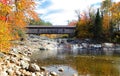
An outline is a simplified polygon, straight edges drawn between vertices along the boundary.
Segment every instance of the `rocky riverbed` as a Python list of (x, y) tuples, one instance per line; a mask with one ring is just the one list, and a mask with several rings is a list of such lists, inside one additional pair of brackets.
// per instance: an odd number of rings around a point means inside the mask
[[(32, 54), (34, 52), (42, 50), (56, 50), (57, 48), (57, 42), (51, 39), (45, 38), (47, 37), (42, 37), (33, 35), (29, 35), (31, 36), (27, 37), (25, 41), (13, 41), (14, 44), (15, 44), (8, 53), (4, 53), (0, 52), (0, 76), (61, 76), (63, 75), (59, 75), (56, 71), (50, 70), (45, 67), (41, 66), (39, 66), (35, 63), (31, 63), (31, 61), (30, 57)], [(62, 72), (64, 72), (64, 68), (63, 68), (59, 70)], [(72, 74), (75, 76), (77, 76), (77, 74)]]
[[(102, 46), (100, 45), (102, 44), (94, 44), (82, 43), (84, 42), (77, 44), (69, 44), (67, 43), (61, 46), (55, 39), (51, 39), (44, 37), (33, 35), (29, 35), (31, 36), (26, 37), (26, 39), (22, 41), (12, 41), (15, 45), (12, 47), (8, 53), (4, 53), (0, 52), (0, 76), (78, 76), (77, 71), (68, 66), (60, 65), (44, 66), (46, 67), (40, 66), (39, 66), (34, 62), (38, 59), (36, 58), (41, 59), (43, 56), (39, 56), (39, 55), (43, 54), (41, 55), (54, 56), (59, 54), (57, 53), (63, 54), (65, 52), (71, 53), (77, 52), (82, 53), (80, 52), (85, 52), (86, 48), (87, 50), (89, 45), (89, 51), (91, 48), (93, 53), (94, 51), (92, 50), (98, 50), (100, 53), (99, 48), (99, 46), (101, 51), (101, 46), (103, 50), (108, 53), (112, 51), (107, 50), (113, 48), (113, 44), (106, 44)], [(116, 52), (118, 53), (119, 51), (119, 47), (120, 45), (117, 45), (118, 47)], [(34, 54), (37, 56), (33, 56), (35, 55), (32, 53), (37, 53), (39, 54)], [(45, 52), (49, 52), (48, 54)], [(46, 58), (46, 56), (44, 56), (44, 57)], [(59, 50), (61, 51), (56, 51)], [(53, 53), (54, 51), (54, 55)], [(42, 57), (40, 58), (38, 57)], [(64, 51), (65, 50), (67, 51)], [(96, 51), (95, 52), (96, 54)], [(32, 57), (34, 58), (31, 58)], [(67, 74), (68, 73), (70, 74)]]

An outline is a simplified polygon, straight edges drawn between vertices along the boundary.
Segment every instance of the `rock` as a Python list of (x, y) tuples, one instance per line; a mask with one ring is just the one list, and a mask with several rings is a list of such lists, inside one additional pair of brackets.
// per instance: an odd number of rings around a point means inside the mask
[(30, 58), (26, 56), (27, 57), (23, 56), (22, 57), (21, 59), (25, 61), (30, 61)]
[(42, 48), (38, 48), (41, 50), (45, 50), (45, 48), (41, 47)]
[(36, 72), (36, 76), (41, 76), (40, 72)]
[(8, 72), (7, 74), (5, 71), (1, 71), (3, 72), (0, 72), (0, 76), (8, 76)]
[(63, 72), (64, 70), (61, 66), (58, 70), (59, 72)]
[(16, 69), (16, 74), (17, 76), (21, 76), (21, 72), (17, 70)]
[(55, 72), (50, 72), (50, 75), (54, 76), (58, 76), (59, 75)]
[(13, 52), (17, 54), (18, 53), (18, 49), (17, 48), (13, 48), (9, 51), (12, 52)]
[(10, 62), (13, 63), (17, 62), (17, 58), (13, 57), (11, 57)]
[(29, 63), (26, 61), (21, 60), (20, 63), (21, 68), (26, 69), (30, 68), (29, 67)]
[(41, 72), (42, 71), (46, 71), (46, 67), (40, 67)]
[(79, 76), (77, 74), (73, 74), (73, 76)]
[(5, 54), (0, 52), (0, 58), (5, 56)]
[(28, 70), (32, 72), (40, 71), (40, 69), (38, 65), (34, 63), (32, 65), (31, 63)]
[(36, 76), (35, 73), (32, 73), (32, 76)]
[(10, 76), (12, 76), (14, 72), (15, 71), (11, 68), (7, 70), (7, 71)]
[(19, 42), (19, 45), (25, 45), (25, 43), (23, 42)]
[(31, 73), (28, 71), (26, 71), (25, 74), (27, 76), (31, 76)]

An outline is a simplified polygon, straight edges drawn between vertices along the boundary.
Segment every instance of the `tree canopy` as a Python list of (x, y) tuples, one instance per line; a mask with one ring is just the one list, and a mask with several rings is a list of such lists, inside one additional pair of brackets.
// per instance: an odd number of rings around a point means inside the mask
[[(82, 12), (82, 15), (80, 12), (76, 11), (74, 12), (77, 14), (78, 20), (76, 22), (77, 23), (76, 26), (77, 27), (76, 30), (76, 37), (79, 38), (88, 38), (97, 39), (95, 40), (101, 39), (107, 41), (116, 41), (117, 43), (117, 40), (120, 40), (120, 33), (119, 35), (120, 27), (120, 2), (112, 2), (112, 0), (106, 0), (102, 1), (100, 8), (97, 8), (100, 10), (93, 9), (92, 7), (87, 9), (89, 10), (85, 12)], [(73, 23), (74, 23), (74, 22), (70, 22)]]
[(24, 29), (24, 28), (27, 24), (29, 21), (29, 19), (32, 19), (39, 20), (39, 17), (38, 17), (36, 12), (34, 11), (35, 5), (35, 1), (33, 0), (1, 0), (0, 3), (0, 25), (1, 23), (0, 28), (0, 51), (7, 51), (10, 47), (11, 45), (10, 40), (12, 40), (18, 38), (18, 33), (16, 33), (16, 29)]
[(52, 23), (48, 22), (43, 21), (45, 20), (40, 20), (36, 21), (32, 19), (32, 21), (31, 19), (29, 25), (43, 25), (48, 26), (52, 26)]

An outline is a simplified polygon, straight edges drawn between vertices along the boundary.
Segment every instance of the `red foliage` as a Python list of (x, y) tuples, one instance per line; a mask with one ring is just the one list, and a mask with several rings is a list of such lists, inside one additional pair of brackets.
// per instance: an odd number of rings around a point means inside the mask
[(6, 21), (7, 18), (4, 16), (0, 16), (0, 20)]
[(7, 4), (7, 0), (0, 0), (1, 3), (6, 4)]
[(78, 21), (73, 21), (69, 23), (68, 26), (76, 26), (77, 22)]

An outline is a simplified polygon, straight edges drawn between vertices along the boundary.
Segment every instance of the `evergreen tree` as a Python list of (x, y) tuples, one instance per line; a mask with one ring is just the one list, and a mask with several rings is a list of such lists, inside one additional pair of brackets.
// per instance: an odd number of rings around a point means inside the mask
[(93, 32), (94, 30), (93, 35), (94, 33), (94, 37), (98, 42), (98, 40), (102, 40), (100, 39), (102, 35), (102, 19), (100, 15), (99, 9), (98, 8), (96, 15), (94, 25)]

